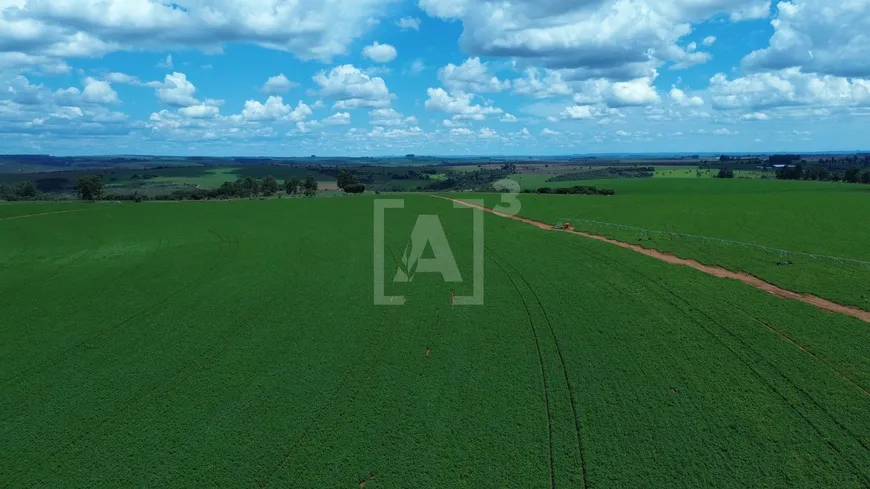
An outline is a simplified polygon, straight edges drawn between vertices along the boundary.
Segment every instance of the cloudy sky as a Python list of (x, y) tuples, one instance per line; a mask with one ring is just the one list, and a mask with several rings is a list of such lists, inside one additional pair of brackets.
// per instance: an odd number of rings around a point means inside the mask
[(148, 0), (0, 0), (0, 153), (119, 154), (129, 153), (226, 155), (545, 154), (616, 152), (822, 151), (870, 149), (870, 0), (587, 0), (178, 0), (174, 3)]

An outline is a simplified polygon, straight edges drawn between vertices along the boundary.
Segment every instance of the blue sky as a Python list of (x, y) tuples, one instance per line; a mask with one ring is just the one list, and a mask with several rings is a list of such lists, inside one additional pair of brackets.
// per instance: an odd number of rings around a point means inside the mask
[(170, 4), (144, 0), (0, 0), (0, 151), (63, 154), (283, 155), (492, 154), (557, 154), (613, 152), (736, 152), (868, 150), (870, 103), (870, 58), (866, 53), (866, 32), (870, 31), (870, 0), (793, 0), (774, 4), (766, 0), (183, 0)]

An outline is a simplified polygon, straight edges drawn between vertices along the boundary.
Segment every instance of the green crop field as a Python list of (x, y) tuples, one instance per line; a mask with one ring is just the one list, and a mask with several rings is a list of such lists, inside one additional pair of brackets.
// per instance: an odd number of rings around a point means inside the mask
[(587, 185), (586, 181), (573, 181), (551, 182), (546, 181), (556, 176), (552, 174), (538, 174), (528, 173), (526, 174), (522, 174), (512, 175), (511, 178), (519, 183), (522, 189), (535, 190), (542, 187), (558, 188), (569, 187), (576, 185)]
[(180, 188), (193, 187), (208, 189), (218, 188), (225, 182), (248, 176), (259, 179), (272, 175), (281, 182), (291, 178), (303, 179), (310, 174), (319, 182), (321, 189), (335, 189), (336, 178), (306, 166), (286, 165), (208, 166), (195, 166), (177, 167), (170, 161), (165, 167), (128, 169), (121, 165), (115, 167), (84, 170), (55, 171), (38, 173), (22, 173), (4, 174), (0, 171), (0, 184), (12, 184), (22, 181), (32, 181), (40, 191), (50, 194), (61, 194), (71, 195), (76, 181), (84, 175), (95, 174), (100, 175), (107, 193), (122, 194), (136, 192), (147, 195), (164, 194)]
[[(575, 198), (557, 195), (523, 195), (521, 215), (554, 224), (561, 219), (574, 219), (573, 224), (577, 229), (603, 235), (731, 269), (749, 273), (786, 288), (819, 295), (843, 303), (870, 309), (870, 262), (870, 253), (870, 230), (865, 225), (870, 207), (870, 190), (866, 186), (837, 183), (736, 179), (732, 180), (631, 179), (587, 181), (582, 184), (617, 189), (615, 198)], [(500, 196), (488, 195), (489, 206), (499, 202)], [(649, 230), (623, 229), (612, 225), (620, 225)]]
[[(406, 305), (373, 305), (373, 197), (80, 205), (22, 204), (0, 207), (0, 487), (100, 487), (507, 488), (718, 487), (860, 488), (870, 486), (870, 324), (778, 298), (748, 286), (567, 233), (548, 232), (487, 213), (484, 219), (484, 306), (451, 306), (451, 294), (470, 295), (474, 270), (473, 211), (427, 195), (404, 195), (404, 209), (388, 209), (384, 234), (386, 294), (406, 296)], [(847, 185), (795, 182), (648, 179), (583, 183), (618, 189), (615, 197), (521, 195), (522, 214), (542, 220), (576, 217), (729, 237), (867, 259), (867, 192)], [(410, 283), (392, 281), (420, 214), (438, 214), (464, 282), (446, 284), (438, 274), (418, 273)], [(840, 280), (854, 287), (835, 286), (833, 272), (813, 284), (797, 262), (773, 278), (859, 302), (862, 283), (846, 269)], [(670, 251), (697, 254), (700, 250), (673, 243)], [(484, 195), (491, 206), (500, 196)]]
[[(700, 170), (695, 166), (662, 166), (656, 165), (655, 178), (715, 178), (719, 171), (715, 169), (705, 170)], [(761, 178), (765, 176), (771, 178), (775, 178), (775, 172), (771, 171), (766, 172), (762, 171), (738, 170), (734, 171), (735, 178)]]
[[(535, 190), (542, 187), (558, 188), (579, 185), (588, 185), (591, 180), (583, 180), (561, 181), (552, 182), (548, 180), (560, 174), (574, 173), (589, 169), (589, 166), (561, 166), (553, 165), (546, 167), (539, 165), (525, 170), (520, 166), (521, 172), (510, 177), (520, 183), (522, 189)], [(672, 179), (712, 179), (718, 174), (718, 170), (700, 170), (695, 166), (665, 166), (655, 165), (654, 178), (659, 179), (663, 178)], [(735, 170), (735, 179), (759, 179), (765, 176), (773, 179), (773, 172)], [(615, 179), (601, 180), (598, 185), (605, 187), (612, 187), (610, 181)], [(644, 162), (639, 162), (639, 166), (644, 166)]]

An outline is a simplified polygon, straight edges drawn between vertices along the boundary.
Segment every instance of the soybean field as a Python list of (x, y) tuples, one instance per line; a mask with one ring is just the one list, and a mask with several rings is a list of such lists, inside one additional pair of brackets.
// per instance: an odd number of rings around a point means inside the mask
[[(408, 488), (819, 487), (870, 488), (870, 324), (798, 301), (784, 300), (744, 284), (664, 262), (596, 240), (541, 229), (488, 213), (483, 215), (482, 243), (474, 236), (476, 211), (427, 195), (399, 194), (318, 199), (284, 199), (186, 203), (20, 204), (0, 208), (0, 487), (205, 487)], [(644, 183), (626, 182), (613, 197), (520, 195), (521, 215), (548, 222), (569, 218), (713, 235), (865, 259), (866, 245), (852, 244), (866, 232), (846, 221), (867, 216), (866, 195), (826, 187), (818, 191), (796, 186), (700, 189), (724, 182), (652, 180), (675, 194), (656, 207)], [(410, 281), (396, 281), (397, 271), (406, 269), (409, 238), (421, 214), (438, 216), (463, 282), (450, 284), (437, 273), (415, 273)], [(865, 308), (859, 275), (798, 277), (798, 261), (778, 275), (763, 269), (745, 270)], [(404, 298), (404, 305), (374, 303), (377, 254), (383, 255), (384, 294)], [(402, 200), (403, 206), (385, 211), (383, 233), (373, 227), (377, 199)], [(456, 297), (472, 295), (478, 273), (484, 286), (483, 306), (456, 305)], [(664, 251), (698, 253), (680, 240), (661, 240), (646, 246), (677, 243)], [(461, 194), (454, 198), (480, 198), (495, 207), (501, 196)], [(784, 220), (817, 219), (794, 229)], [(735, 255), (722, 254), (728, 265), (744, 265)], [(729, 181), (758, 187), (771, 181)]]

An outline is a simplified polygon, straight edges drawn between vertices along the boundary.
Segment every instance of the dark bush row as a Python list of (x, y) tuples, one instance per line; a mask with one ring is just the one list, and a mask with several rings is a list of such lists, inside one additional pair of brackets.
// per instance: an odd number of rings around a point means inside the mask
[(607, 196), (616, 194), (615, 190), (611, 189), (599, 189), (595, 187), (585, 186), (575, 186), (571, 187), (555, 188), (544, 187), (540, 188), (535, 191), (529, 190), (524, 190), (524, 193), (552, 194), (569, 195), (605, 195)]
[(554, 182), (584, 180), (601, 179), (628, 178), (653, 178), (655, 170), (655, 167), (610, 167), (606, 168), (599, 168), (580, 172), (576, 172), (559, 175), (546, 180), (549, 182)]
[(870, 169), (866, 170), (856, 166), (850, 167), (844, 172), (832, 171), (820, 164), (815, 165), (805, 168), (801, 163), (795, 165), (776, 169), (776, 178), (787, 180), (811, 180), (834, 181), (842, 181), (850, 183), (861, 183), (870, 184)]
[(363, 193), (366, 189), (365, 185), (357, 183), (351, 183), (353, 184), (348, 184), (343, 187), (344, 192), (350, 194), (356, 194)]

